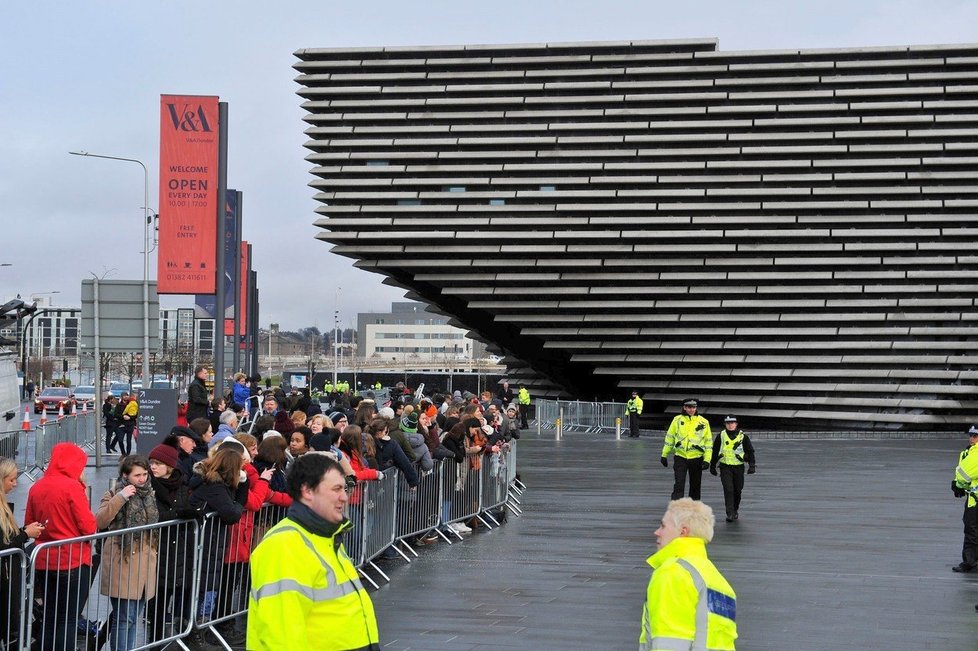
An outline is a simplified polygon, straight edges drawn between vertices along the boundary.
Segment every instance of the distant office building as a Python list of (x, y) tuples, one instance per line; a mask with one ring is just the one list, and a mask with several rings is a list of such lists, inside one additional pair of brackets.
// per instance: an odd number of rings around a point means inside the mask
[(214, 347), (214, 318), (196, 318), (194, 308), (160, 309), (160, 331), (159, 354), (168, 354), (175, 353), (183, 355), (189, 354), (208, 358), (213, 355)]
[(679, 41), (309, 49), (296, 52), (312, 167), (322, 239), (362, 268), (381, 274), (503, 354), (512, 377), (529, 384), (534, 394), (625, 400), (634, 388), (643, 394), (646, 415), (663, 425), (685, 398), (697, 397), (711, 419), (734, 412), (748, 428), (965, 428), (975, 420), (978, 388), (978, 232), (974, 222), (978, 202), (978, 45), (721, 52), (713, 39)]
[(393, 302), (389, 313), (358, 313), (358, 356), (365, 359), (404, 361), (416, 360), (441, 363), (453, 361), (479, 359), (485, 352), (485, 345), (466, 337), (466, 330), (450, 325), (447, 317), (426, 312), (424, 304), (415, 302)]

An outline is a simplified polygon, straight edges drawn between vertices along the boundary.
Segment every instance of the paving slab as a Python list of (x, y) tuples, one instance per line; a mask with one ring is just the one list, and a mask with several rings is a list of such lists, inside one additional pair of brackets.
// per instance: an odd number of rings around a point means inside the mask
[[(757, 440), (758, 473), (747, 478), (739, 522), (724, 523), (720, 480), (705, 474), (703, 498), (721, 515), (709, 553), (738, 594), (739, 649), (970, 649), (978, 647), (978, 575), (956, 575), (949, 568), (960, 560), (962, 501), (952, 497), (949, 485), (963, 440)], [(384, 567), (392, 582), (373, 592), (384, 650), (401, 651), (427, 649), (637, 649), (642, 604), (650, 570), (644, 560), (656, 549), (653, 533), (671, 493), (672, 471), (658, 465), (662, 439), (616, 440), (606, 435), (566, 434), (561, 442), (546, 433), (525, 435), (519, 446), (519, 473), (530, 488), (523, 498), (524, 515), (492, 531), (478, 532), (459, 544), (425, 547), (410, 565), (399, 560)]]

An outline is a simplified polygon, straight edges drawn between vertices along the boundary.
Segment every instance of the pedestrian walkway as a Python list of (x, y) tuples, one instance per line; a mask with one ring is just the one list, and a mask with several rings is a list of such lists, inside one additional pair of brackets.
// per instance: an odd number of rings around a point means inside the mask
[[(952, 440), (905, 440), (756, 441), (758, 473), (747, 478), (739, 522), (725, 524), (720, 480), (704, 473), (703, 499), (720, 515), (710, 555), (738, 593), (739, 650), (901, 649), (973, 649), (978, 631), (978, 574), (957, 575), (949, 569), (960, 560), (963, 502), (952, 497), (949, 487), (958, 453), (968, 442)], [(606, 435), (569, 433), (556, 443), (551, 432), (538, 437), (533, 432), (520, 440), (520, 472), (529, 489), (523, 499), (524, 515), (491, 532), (477, 534), (463, 544), (429, 547), (409, 566), (399, 561), (391, 570), (392, 582), (373, 594), (385, 651), (471, 649), (600, 650), (637, 648), (641, 608), (650, 571), (644, 560), (655, 550), (654, 531), (671, 492), (672, 472), (658, 465), (662, 439), (614, 440)]]

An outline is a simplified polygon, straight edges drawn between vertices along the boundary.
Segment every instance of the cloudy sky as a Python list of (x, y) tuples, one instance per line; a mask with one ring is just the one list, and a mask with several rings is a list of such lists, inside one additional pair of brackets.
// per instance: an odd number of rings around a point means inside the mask
[[(143, 0), (132, 2), (89, 0), (85, 2), (5, 2), (0, 9), (0, 264), (0, 297), (59, 291), (58, 304), (78, 305), (81, 279), (95, 273), (118, 279), (141, 279), (143, 176), (137, 165), (67, 155), (71, 149), (141, 159), (150, 169), (150, 207), (157, 209), (159, 97), (161, 93), (219, 95), (230, 110), (229, 185), (244, 192), (245, 238), (254, 243), (255, 263), (260, 275), (262, 325), (274, 320), (289, 330), (310, 324), (329, 329), (337, 295), (343, 323), (350, 326), (359, 311), (384, 310), (402, 293), (382, 285), (379, 276), (355, 270), (349, 260), (330, 254), (328, 245), (315, 240), (314, 211), (297, 89), (292, 53), (299, 48), (321, 47), (717, 37), (722, 50), (978, 42), (978, 1), (875, 0), (666, 2), (656, 0), (546, 1), (533, 0), (376, 2), (367, 0), (290, 2)], [(190, 297), (166, 297), (163, 306), (192, 305)]]

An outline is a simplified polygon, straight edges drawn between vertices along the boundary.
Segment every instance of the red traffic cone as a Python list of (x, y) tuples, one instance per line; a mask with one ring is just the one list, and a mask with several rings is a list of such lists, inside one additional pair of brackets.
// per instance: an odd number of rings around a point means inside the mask
[(59, 403), (58, 420), (62, 420), (65, 416), (64, 410), (63, 403)]
[(44, 426), (47, 422), (46, 409), (47, 408), (42, 406), (42, 408), (40, 420), (40, 425)]
[(29, 407), (26, 407), (22, 424), (22, 431), (30, 431), (31, 429), (29, 413)]

